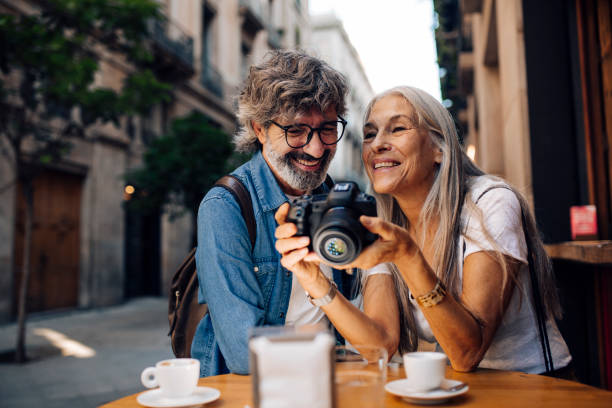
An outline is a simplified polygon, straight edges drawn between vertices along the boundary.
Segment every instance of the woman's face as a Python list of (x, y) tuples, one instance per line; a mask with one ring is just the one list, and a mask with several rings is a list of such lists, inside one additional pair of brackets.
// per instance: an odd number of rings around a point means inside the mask
[(395, 197), (423, 191), (426, 195), (434, 181), (436, 167), (442, 161), (442, 152), (435, 145), (427, 130), (417, 128), (416, 115), (411, 104), (401, 95), (391, 94), (380, 99), (373, 106), (364, 126), (364, 133), (362, 157), (368, 175), (376, 192), (383, 194), (390, 194)]

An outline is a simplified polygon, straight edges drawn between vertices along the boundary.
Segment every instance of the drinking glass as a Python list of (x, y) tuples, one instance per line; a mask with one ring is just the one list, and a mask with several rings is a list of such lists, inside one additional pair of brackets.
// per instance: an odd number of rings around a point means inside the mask
[(335, 351), (335, 396), (337, 408), (363, 408), (382, 407), (384, 403), (384, 387), (386, 380), (387, 351), (381, 347), (365, 345), (355, 346), (336, 346)]

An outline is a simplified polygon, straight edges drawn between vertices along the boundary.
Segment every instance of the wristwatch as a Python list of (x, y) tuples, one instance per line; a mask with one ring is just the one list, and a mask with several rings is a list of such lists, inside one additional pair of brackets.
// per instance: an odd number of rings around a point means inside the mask
[(317, 307), (325, 306), (332, 302), (336, 295), (337, 291), (337, 286), (335, 282), (328, 279), (330, 284), (330, 288), (327, 294), (322, 297), (318, 298), (312, 298), (308, 292), (306, 292), (307, 299), (311, 302), (310, 303)]
[(417, 297), (416, 299), (418, 304), (423, 307), (432, 307), (436, 305), (442, 301), (445, 297), (447, 292), (445, 287), (443, 283), (438, 279), (434, 288), (428, 293)]

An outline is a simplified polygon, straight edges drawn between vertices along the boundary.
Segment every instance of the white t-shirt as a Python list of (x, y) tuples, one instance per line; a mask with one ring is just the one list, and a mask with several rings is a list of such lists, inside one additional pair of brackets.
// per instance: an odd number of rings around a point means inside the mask
[[(474, 179), (471, 184), (469, 193), (473, 202), (480, 198), (476, 205), (482, 211), (485, 228), (498, 246), (496, 249), (487, 239), (477, 214), (473, 214), (466, 204), (461, 215), (463, 231), (458, 243), (458, 253), (463, 261), (472, 253), (482, 251), (499, 250), (504, 254), (521, 261), (519, 276), (519, 285), (515, 286), (510, 302), (490, 346), (478, 367), (506, 370), (515, 370), (531, 373), (542, 373), (546, 369), (539, 336), (535, 311), (531, 301), (532, 295), (527, 257), (527, 248), (522, 225), (520, 204), (515, 194), (507, 188), (495, 188), (480, 196), (488, 187), (507, 185), (502, 182), (487, 176), (482, 176)], [(549, 319), (546, 324), (553, 361), (555, 369), (564, 367), (572, 360), (569, 351), (553, 319)], [(413, 303), (420, 337), (430, 342), (436, 342), (430, 327), (415, 300), (411, 299)], [(463, 274), (463, 262), (458, 264), (458, 272), (461, 281)]]
[[(286, 315), (285, 324), (297, 326), (322, 322), (328, 325), (329, 321), (322, 309), (313, 305), (308, 301), (305, 291), (295, 276), (292, 276), (292, 288), (288, 308)], [(369, 276), (376, 274), (392, 274), (385, 263), (363, 271), (361, 278), (364, 283)], [(332, 280), (332, 268), (324, 264), (320, 264), (321, 271), (328, 279)], [(356, 299), (352, 301), (357, 307), (361, 307), (361, 293)]]

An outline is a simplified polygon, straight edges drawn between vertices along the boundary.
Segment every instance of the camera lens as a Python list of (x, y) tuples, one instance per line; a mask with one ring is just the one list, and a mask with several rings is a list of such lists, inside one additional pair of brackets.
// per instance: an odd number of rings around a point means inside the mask
[(345, 253), (347, 249), (346, 242), (341, 238), (337, 237), (333, 237), (329, 239), (324, 243), (324, 249), (327, 254), (333, 257), (342, 257)]
[(329, 263), (335, 265), (343, 265), (348, 263), (355, 259), (360, 249), (358, 248), (359, 242), (355, 237), (353, 233), (342, 228), (336, 228), (332, 227), (320, 231), (315, 237), (313, 243), (314, 250), (318, 255)]

